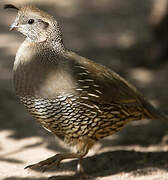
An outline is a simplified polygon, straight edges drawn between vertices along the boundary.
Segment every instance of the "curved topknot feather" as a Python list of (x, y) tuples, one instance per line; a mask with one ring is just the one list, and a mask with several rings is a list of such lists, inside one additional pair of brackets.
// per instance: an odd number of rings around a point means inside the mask
[(20, 9), (15, 6), (11, 4), (5, 4), (4, 7), (4, 9), (14, 9), (18, 10)]

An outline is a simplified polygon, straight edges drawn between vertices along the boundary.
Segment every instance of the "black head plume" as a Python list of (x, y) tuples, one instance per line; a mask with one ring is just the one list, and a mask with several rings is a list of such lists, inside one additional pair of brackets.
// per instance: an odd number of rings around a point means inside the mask
[(4, 7), (4, 9), (14, 9), (18, 10), (20, 9), (11, 4), (5, 4)]

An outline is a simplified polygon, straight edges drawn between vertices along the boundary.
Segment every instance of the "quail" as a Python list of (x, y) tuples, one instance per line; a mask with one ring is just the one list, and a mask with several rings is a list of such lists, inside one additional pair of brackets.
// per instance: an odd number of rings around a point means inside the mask
[(97, 141), (115, 133), (122, 129), (128, 122), (136, 120), (147, 119), (166, 119), (163, 115), (152, 106), (137, 89), (123, 78), (113, 71), (105, 67), (66, 49), (63, 43), (61, 32), (57, 21), (49, 14), (33, 6), (28, 5), (18, 8), (13, 5), (9, 4), (4, 7), (17, 9), (18, 13), (14, 22), (11, 26), (11, 30), (15, 29), (25, 35), (26, 38), (17, 51), (13, 69), (13, 79), (15, 91), (18, 98), (32, 116), (46, 129), (51, 132), (70, 146), (75, 147), (76, 153), (69, 153), (57, 154), (47, 159), (35, 164), (27, 166), (26, 168), (48, 168), (54, 166), (58, 166), (63, 159), (78, 159), (77, 172), (83, 172), (82, 161), (83, 158)]

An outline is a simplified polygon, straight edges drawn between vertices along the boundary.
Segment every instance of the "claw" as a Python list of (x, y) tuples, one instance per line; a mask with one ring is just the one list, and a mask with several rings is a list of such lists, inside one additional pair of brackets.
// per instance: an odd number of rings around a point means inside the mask
[(41, 161), (38, 163), (26, 166), (24, 169), (28, 169), (28, 168), (32, 169), (37, 168), (42, 168), (42, 172), (46, 171), (46, 169), (52, 167), (53, 166), (57, 166), (57, 168), (60, 164), (61, 158), (60, 160), (59, 156), (54, 156), (52, 157), (47, 159), (43, 161)]
[(32, 168), (33, 166), (34, 165), (29, 165), (25, 167), (23, 168), (25, 169)]
[(31, 168), (29, 169), (40, 167), (42, 166), (38, 163), (36, 164), (34, 164), (26, 166), (24, 169), (26, 169)]
[(43, 167), (42, 170), (43, 174), (45, 172), (47, 168), (45, 167)]

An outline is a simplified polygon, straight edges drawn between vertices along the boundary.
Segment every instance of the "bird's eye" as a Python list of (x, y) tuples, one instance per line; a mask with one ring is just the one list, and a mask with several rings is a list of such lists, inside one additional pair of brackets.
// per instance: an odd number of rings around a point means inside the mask
[(29, 19), (28, 22), (28, 24), (33, 24), (34, 23), (34, 19)]

